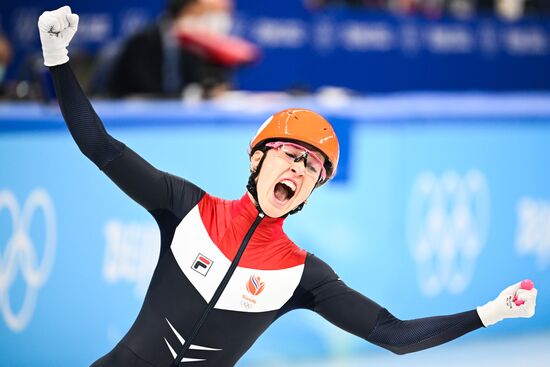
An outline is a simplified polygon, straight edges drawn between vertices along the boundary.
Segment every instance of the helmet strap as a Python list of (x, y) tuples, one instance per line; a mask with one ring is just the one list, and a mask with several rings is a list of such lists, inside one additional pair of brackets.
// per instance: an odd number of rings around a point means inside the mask
[(251, 173), (248, 180), (246, 187), (249, 193), (251, 194), (255, 201), (255, 205), (257, 209), (260, 213), (264, 213), (260, 206), (258, 197), (256, 180), (259, 175), (260, 170), (266, 157), (265, 151), (264, 150), (264, 154), (260, 160), (255, 170), (251, 170)]
[(302, 210), (304, 206), (306, 203), (305, 201), (292, 210), (287, 214), (285, 215), (292, 215), (297, 213)]

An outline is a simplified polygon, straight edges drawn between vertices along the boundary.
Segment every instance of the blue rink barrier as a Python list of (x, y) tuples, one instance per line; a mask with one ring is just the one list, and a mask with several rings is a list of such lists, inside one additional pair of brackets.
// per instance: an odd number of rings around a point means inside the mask
[[(343, 146), (343, 163), (338, 179), (315, 192), (303, 212), (286, 220), (285, 229), (296, 243), (328, 262), (348, 285), (368, 296), (402, 319), (458, 312), (471, 309), (493, 299), (506, 286), (527, 277), (533, 279), (539, 291), (536, 316), (529, 320), (508, 320), (490, 328), (477, 331), (438, 349), (421, 352), (437, 361), (443, 347), (453, 351), (488, 340), (527, 338), (550, 333), (550, 94), (485, 95), (481, 94), (405, 94), (390, 96), (327, 101), (316, 99), (250, 96), (196, 105), (176, 102), (97, 102), (93, 104), (110, 132), (159, 168), (184, 177), (216, 196), (235, 198), (242, 196), (248, 175), (247, 145), (257, 128), (274, 110), (299, 105), (315, 109), (335, 123)], [(159, 235), (155, 223), (148, 213), (121, 193), (102, 173), (81, 154), (68, 133), (56, 107), (33, 104), (0, 104), (0, 366), (44, 366), (87, 365), (111, 349), (129, 328), (138, 313), (158, 251)], [(285, 365), (324, 360), (359, 360), (365, 356), (391, 358), (369, 343), (341, 331), (310, 311), (296, 311), (281, 318), (262, 336), (238, 365), (242, 366)]]

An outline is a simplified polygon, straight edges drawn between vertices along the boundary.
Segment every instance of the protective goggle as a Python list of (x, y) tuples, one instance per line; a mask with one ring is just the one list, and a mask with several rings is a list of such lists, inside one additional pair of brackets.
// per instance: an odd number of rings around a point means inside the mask
[(298, 144), (287, 142), (271, 142), (266, 144), (266, 146), (277, 150), (283, 153), (281, 156), (287, 160), (289, 164), (296, 163), (302, 161), (303, 159), (306, 170), (305, 169), (306, 174), (316, 179), (320, 177), (321, 182), (325, 180), (327, 175), (324, 165), (320, 158), (310, 150)]

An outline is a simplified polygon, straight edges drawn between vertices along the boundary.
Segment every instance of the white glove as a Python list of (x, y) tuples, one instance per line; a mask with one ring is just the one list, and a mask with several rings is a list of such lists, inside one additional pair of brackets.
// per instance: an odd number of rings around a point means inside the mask
[(63, 64), (69, 61), (67, 47), (77, 30), (79, 18), (77, 14), (72, 14), (69, 6), (64, 6), (56, 10), (45, 12), (39, 17), (38, 24), (44, 59), (44, 65), (49, 66), (53, 66)]
[[(506, 318), (531, 318), (535, 313), (537, 290), (534, 288), (530, 290), (520, 289), (521, 281), (503, 290), (496, 299), (482, 306), (477, 307), (478, 314), (484, 326), (490, 326)], [(524, 300), (523, 305), (517, 306), (514, 302), (514, 298), (516, 295), (518, 300)]]

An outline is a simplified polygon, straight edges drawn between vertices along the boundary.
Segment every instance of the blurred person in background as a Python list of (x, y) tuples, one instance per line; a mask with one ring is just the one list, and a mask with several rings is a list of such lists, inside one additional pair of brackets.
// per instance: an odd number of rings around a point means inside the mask
[(385, 9), (387, 0), (304, 0), (305, 6), (310, 9), (316, 9), (330, 7), (346, 6), (356, 8), (365, 8), (373, 10), (376, 9)]
[(542, 15), (547, 14), (550, 9), (550, 0), (481, 0), (479, 1), (487, 3), (485, 7), (492, 7), (494, 12), (502, 18), (512, 21), (517, 20), (527, 15), (531, 16), (534, 15)]
[(418, 14), (430, 19), (438, 19), (446, 15), (462, 18), (473, 16), (475, 13), (476, 0), (388, 0), (388, 7), (395, 12), (405, 14)]
[(466, 18), (474, 16), (478, 13), (491, 15), (496, 14), (508, 20), (516, 20), (525, 15), (544, 14), (550, 12), (550, 0), (304, 0), (306, 7), (313, 9), (341, 6), (346, 6), (357, 9), (378, 10), (388, 10), (396, 13), (409, 15), (418, 14), (431, 19), (436, 19), (448, 15), (459, 18)]
[(0, 29), (0, 96), (3, 96), (5, 91), (5, 87), (4, 83), (5, 79), (6, 71), (12, 59), (13, 54), (11, 44), (6, 36), (5, 36)]
[[(158, 170), (127, 146), (110, 135), (80, 87), (70, 67), (67, 46), (77, 30), (78, 17), (66, 6), (57, 10), (43, 13), (38, 22), (45, 65), (50, 68), (62, 113), (72, 136), (83, 153), (131, 198), (144, 207), (156, 219), (161, 235), (160, 255), (141, 310), (133, 326), (113, 350), (95, 362), (94, 366), (226, 366), (233, 366), (270, 325), (287, 312), (297, 309), (309, 309), (346, 331), (398, 354), (411, 353), (445, 343), (474, 330), (492, 325), (508, 318), (534, 316), (537, 290), (518, 283), (503, 290), (496, 299), (475, 309), (455, 314), (402, 321), (375, 302), (347, 286), (326, 262), (297, 246), (284, 232), (283, 223), (288, 216), (300, 212), (315, 189), (320, 188), (336, 175), (340, 152), (338, 139), (332, 125), (318, 114), (307, 109), (287, 109), (274, 114), (263, 123), (249, 145), (250, 173), (244, 194), (239, 200), (226, 200), (212, 196), (186, 179)], [(209, 151), (215, 156), (224, 153), (225, 147), (206, 146), (195, 155), (206, 164)]]
[(472, 8), (471, 4), (477, 0), (305, 0), (306, 6), (313, 9), (340, 6), (347, 6), (356, 9), (363, 9), (371, 11), (390, 11), (396, 13), (409, 15), (418, 14), (430, 18), (438, 18), (442, 16), (447, 8), (451, 10), (456, 8), (460, 9), (465, 8)]
[(230, 31), (232, 18), (232, 0), (168, 0), (164, 16), (157, 22), (131, 36), (123, 45), (106, 76), (106, 91), (108, 95), (115, 97), (138, 95), (153, 97), (179, 97), (186, 88), (191, 87), (199, 90), (205, 98), (213, 97), (230, 88), (230, 68), (197, 52), (191, 47), (183, 48), (177, 34), (180, 29), (189, 28), (202, 29), (215, 33), (226, 34)]
[(429, 18), (439, 18), (446, 15), (462, 18), (471, 17), (479, 13), (489, 15), (497, 14), (502, 17), (512, 20), (516, 20), (527, 14), (539, 14), (548, 12), (550, 4), (550, 0), (387, 0), (388, 7), (395, 11), (408, 14), (421, 14)]

